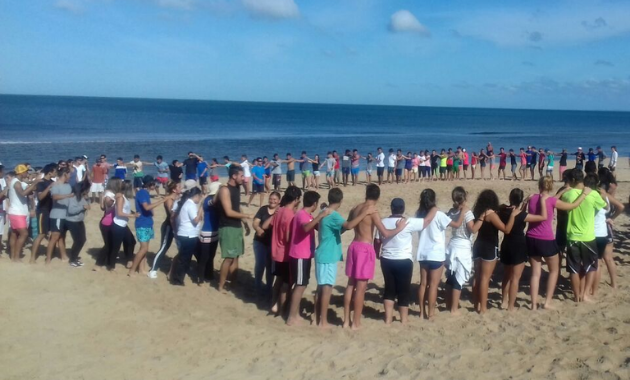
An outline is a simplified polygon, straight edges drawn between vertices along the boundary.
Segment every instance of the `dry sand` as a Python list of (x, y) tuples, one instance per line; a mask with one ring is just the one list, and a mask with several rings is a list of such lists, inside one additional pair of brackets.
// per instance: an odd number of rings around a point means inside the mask
[[(619, 289), (614, 293), (607, 283), (609, 274), (604, 270), (598, 303), (577, 305), (570, 300), (570, 287), (563, 270), (555, 298), (556, 310), (529, 311), (528, 270), (523, 277), (517, 303), (519, 309), (512, 314), (499, 309), (502, 265), (497, 266), (490, 290), (490, 309), (484, 317), (472, 312), (469, 287), (464, 291), (462, 316), (452, 318), (444, 309), (443, 291), (439, 295), (439, 312), (434, 321), (419, 320), (417, 305), (413, 305), (410, 325), (385, 327), (381, 295), (383, 279), (379, 268), (366, 296), (364, 330), (357, 332), (346, 331), (339, 327), (323, 332), (314, 326), (286, 327), (282, 320), (268, 315), (266, 303), (257, 298), (253, 288), (253, 258), (251, 237), (246, 238), (246, 254), (242, 259), (237, 288), (226, 296), (207, 286), (199, 287), (188, 279), (185, 287), (169, 286), (163, 271), (156, 281), (140, 276), (128, 278), (122, 268), (115, 274), (89, 270), (102, 243), (97, 224), (101, 212), (91, 211), (88, 217), (88, 240), (82, 256), (87, 266), (75, 270), (55, 259), (49, 267), (45, 267), (41, 256), (35, 265), (10, 263), (5, 253), (0, 262), (0, 379), (317, 379), (416, 379), (420, 378), (469, 379), (630, 379), (630, 269), (627, 215), (619, 216), (616, 225), (615, 257), (619, 273)], [(420, 191), (427, 186), (436, 189), (441, 210), (450, 208), (450, 191), (457, 182), (382, 186), (381, 216), (387, 216), (389, 202), (394, 197), (405, 198), (410, 216), (415, 210)], [(530, 193), (536, 189), (535, 182), (461, 181), (470, 194), (470, 205), (483, 188), (493, 188), (504, 202), (511, 188), (517, 186)], [(332, 299), (331, 321), (340, 326), (342, 316), (342, 292), (347, 280), (341, 265)], [(343, 188), (345, 199), (341, 211), (345, 216), (351, 206), (363, 200), (364, 186)], [(308, 319), (313, 309), (311, 295), (315, 287), (314, 274), (301, 310)], [(627, 202), (630, 188), (627, 182), (619, 184), (618, 199)], [(163, 270), (167, 269), (176, 251), (174, 244), (163, 263)], [(619, 171), (620, 179), (627, 181), (630, 176), (625, 163)], [(155, 219), (158, 226), (164, 218), (162, 208), (158, 208)], [(155, 252), (159, 245), (157, 238), (150, 243), (150, 252)], [(419, 268), (415, 264), (413, 283), (419, 283)], [(347, 233), (342, 236), (345, 249), (353, 233)]]

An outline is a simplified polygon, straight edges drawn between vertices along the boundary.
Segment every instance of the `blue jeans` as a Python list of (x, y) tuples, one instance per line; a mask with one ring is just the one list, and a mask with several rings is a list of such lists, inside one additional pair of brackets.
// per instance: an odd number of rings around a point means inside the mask
[[(271, 247), (259, 241), (253, 240), (253, 245), (255, 257), (255, 269), (254, 267), (255, 284), (258, 291), (264, 291), (268, 294), (271, 294), (271, 290), (273, 281), (273, 274), (271, 268)], [(262, 281), (263, 273), (265, 273), (265, 286), (263, 289)]]
[(173, 282), (179, 284), (183, 284), (185, 276), (189, 269), (192, 258), (197, 252), (199, 241), (198, 237), (189, 238), (191, 237), (178, 236), (177, 240), (180, 244), (179, 248), (179, 253), (176, 267), (174, 273)]

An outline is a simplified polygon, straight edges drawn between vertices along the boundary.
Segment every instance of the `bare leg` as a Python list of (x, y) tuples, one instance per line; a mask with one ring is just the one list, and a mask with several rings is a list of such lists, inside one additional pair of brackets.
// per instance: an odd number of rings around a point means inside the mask
[(458, 290), (454, 288), (451, 290), (450, 303), (450, 311), (452, 315), (458, 315), (459, 313), (459, 303), (461, 294), (461, 290)]
[(52, 232), (51, 235), (47, 249), (46, 259), (45, 263), (48, 264), (51, 262), (52, 256), (54, 252), (55, 247), (60, 239), (60, 233), (58, 232)]
[(356, 292), (354, 298), (354, 310), (352, 324), (352, 329), (357, 330), (361, 328), (361, 324), (362, 310), (364, 306), (364, 300), (365, 294), (367, 287), (367, 280), (356, 280)]
[(514, 311), (516, 298), (517, 298), (519, 283), (525, 264), (524, 263), (516, 265), (512, 268), (511, 274), (509, 292), (508, 311)]
[[(596, 271), (591, 271), (586, 274), (585, 279), (585, 289), (591, 289), (596, 275)], [(583, 290), (582, 291), (582, 300), (585, 302), (592, 302), (592, 297)]]
[(140, 248), (134, 258), (131, 266), (128, 273), (129, 276), (133, 275), (136, 271), (139, 271), (141, 262), (144, 259), (147, 252), (149, 243), (147, 242), (140, 242)]
[(347, 286), (344, 295), (344, 319), (343, 328), (350, 328), (350, 316), (351, 304), (353, 296), (354, 296), (355, 280), (349, 277)]
[(613, 289), (617, 289), (616, 278), (617, 278), (616, 265), (613, 259), (613, 244), (608, 244), (604, 253), (604, 261), (607, 267), (609, 273), (610, 279), (610, 284)]
[(552, 308), (551, 304), (555, 291), (560, 269), (560, 260), (559, 255), (555, 255), (544, 259), (548, 267), (549, 273), (547, 282), (546, 297), (545, 302), (543, 307), (546, 309)]
[(478, 289), (479, 289), (479, 304), (480, 302), (479, 313), (484, 314), (487, 310), (487, 305), (488, 291), (490, 279), (495, 268), (496, 264), (496, 260), (492, 261), (483, 261), (482, 259), (481, 268), (482, 270), (480, 282)]
[(228, 275), (230, 271), (230, 266), (232, 265), (233, 259), (229, 258), (226, 258), (222, 263), (220, 269), (220, 278), (218, 288), (218, 290), (224, 292), (225, 283), (227, 279)]
[(502, 303), (501, 307), (503, 310), (507, 309), (509, 300), (509, 295), (510, 283), (514, 266), (512, 265), (504, 265), (504, 274), (502, 282)]
[(420, 315), (421, 319), (426, 317), (425, 301), (425, 297), (427, 289), (428, 277), (429, 277), (427, 269), (421, 265), (420, 268), (421, 279), (420, 286), (418, 292), (419, 303), (420, 309)]
[(438, 287), (441, 279), (444, 268), (444, 265), (439, 268), (434, 270), (429, 270), (429, 277), (428, 300), (428, 319), (433, 319), (434, 317), (437, 298)]
[(575, 273), (571, 273), (570, 276), (571, 283), (573, 294), (574, 292), (574, 298), (575, 302), (581, 302), (580, 293), (580, 275)]
[(540, 257), (530, 257), (530, 262), (532, 269), (530, 280), (530, 288), (531, 306), (531, 310), (537, 310), (538, 305), (537, 302), (539, 291), (539, 285), (540, 281), (541, 271), (542, 262)]
[(392, 300), (386, 300), (388, 299), (384, 300), (385, 317), (385, 321), (386, 325), (391, 325), (392, 321), (393, 321), (394, 301)]
[(299, 309), (302, 297), (305, 290), (307, 286), (295, 286), (291, 295), (291, 299), (289, 316), (286, 323), (289, 327), (290, 326), (300, 325), (303, 319), (299, 316)]
[(328, 285), (322, 285), (321, 288), (319, 315), (320, 316), (319, 325), (322, 328), (326, 328), (329, 326), (328, 323), (327, 314), (329, 306), (331, 296), (332, 292), (332, 286)]
[(31, 248), (31, 254), (30, 263), (35, 263), (37, 258), (37, 254), (42, 240), (47, 236), (43, 234), (39, 234), (34, 241)]

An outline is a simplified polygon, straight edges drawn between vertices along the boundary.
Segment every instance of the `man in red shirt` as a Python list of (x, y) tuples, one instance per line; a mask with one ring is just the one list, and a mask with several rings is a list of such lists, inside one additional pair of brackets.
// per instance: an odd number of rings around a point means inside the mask
[(107, 175), (109, 168), (107, 164), (103, 162), (102, 158), (98, 158), (96, 164), (92, 167), (91, 176), (91, 182), (92, 182), (90, 190), (91, 194), (92, 203), (101, 202), (104, 191), (105, 183)]
[(503, 172), (503, 180), (505, 180), (505, 171), (507, 155), (503, 147), (500, 148), (499, 159), (500, 157), (499, 167), (497, 175), (497, 179), (501, 179), (501, 172)]

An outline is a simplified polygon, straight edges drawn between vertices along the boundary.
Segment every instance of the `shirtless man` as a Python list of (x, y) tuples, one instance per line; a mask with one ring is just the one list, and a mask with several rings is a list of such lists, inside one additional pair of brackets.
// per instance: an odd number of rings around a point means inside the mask
[[(344, 296), (344, 328), (349, 328), (351, 324), (350, 312), (352, 300), (354, 296), (354, 314), (352, 320), (352, 330), (358, 330), (361, 326), (361, 318), (365, 293), (368, 281), (373, 278), (376, 258), (376, 254), (373, 246), (374, 228), (378, 229), (380, 236), (384, 239), (394, 236), (408, 225), (405, 218), (401, 218), (396, 224), (396, 228), (392, 230), (387, 229), (383, 226), (379, 213), (375, 212), (364, 218), (354, 229), (355, 237), (348, 249), (346, 268), (346, 274), (348, 278), (348, 284)], [(348, 220), (352, 220), (356, 217), (363, 214), (367, 209), (376, 207), (380, 194), (380, 188), (375, 184), (369, 184), (366, 188), (366, 201), (358, 205), (351, 210)]]

